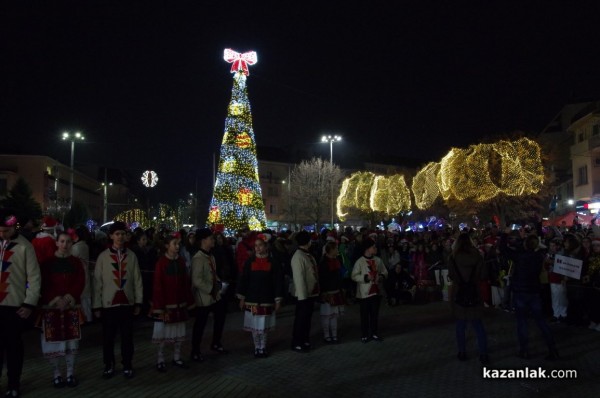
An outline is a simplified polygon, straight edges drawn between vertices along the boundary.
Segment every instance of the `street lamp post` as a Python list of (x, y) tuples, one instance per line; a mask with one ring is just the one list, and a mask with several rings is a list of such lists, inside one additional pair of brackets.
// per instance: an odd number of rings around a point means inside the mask
[(104, 182), (102, 183), (103, 189), (103, 224), (107, 224), (107, 219), (108, 201), (107, 188), (108, 186), (112, 186), (114, 184), (111, 182), (108, 183)]
[(79, 132), (71, 133), (67, 132), (63, 132), (62, 137), (64, 141), (71, 141), (71, 151), (70, 166), (71, 170), (70, 181), (70, 200), (71, 206), (73, 203), (73, 195), (74, 173), (74, 163), (75, 141), (82, 141), (86, 138)]
[[(321, 142), (329, 142), (330, 146), (330, 164), (333, 171), (333, 143), (341, 141), (342, 137), (337, 135), (328, 135), (326, 136), (322, 136)], [(331, 200), (331, 229), (334, 230), (334, 208), (333, 187), (333, 182), (330, 178)]]

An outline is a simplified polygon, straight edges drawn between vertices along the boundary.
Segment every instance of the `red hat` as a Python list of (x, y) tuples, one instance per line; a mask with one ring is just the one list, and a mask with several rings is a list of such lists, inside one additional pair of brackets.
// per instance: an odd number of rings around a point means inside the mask
[(46, 228), (50, 229), (51, 228), (55, 228), (58, 223), (58, 221), (52, 217), (50, 216), (44, 216), (42, 219), (42, 228)]

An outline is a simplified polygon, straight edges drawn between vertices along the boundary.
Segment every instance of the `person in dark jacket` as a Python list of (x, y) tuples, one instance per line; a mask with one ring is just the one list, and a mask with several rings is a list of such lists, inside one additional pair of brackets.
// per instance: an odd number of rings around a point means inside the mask
[(528, 332), (528, 317), (530, 313), (541, 332), (550, 352), (545, 358), (550, 360), (558, 359), (558, 353), (551, 330), (546, 322), (542, 311), (540, 273), (544, 263), (545, 255), (539, 247), (539, 239), (534, 233), (525, 237), (523, 244), (517, 244), (513, 247), (507, 246), (504, 237), (502, 248), (506, 256), (513, 261), (513, 272), (511, 278), (511, 284), (517, 320), (517, 331), (519, 342), (519, 357), (529, 359)]
[(283, 297), (283, 271), (279, 263), (273, 260), (269, 253), (267, 239), (264, 234), (259, 234), (254, 242), (255, 254), (247, 260), (240, 274), (237, 289), (240, 309), (244, 312), (244, 320), (243, 329), (252, 333), (255, 349), (254, 356), (258, 358), (267, 357), (267, 332), (275, 328), (276, 320), (276, 313), (280, 308)]
[(487, 335), (482, 321), (483, 313), (483, 307), (479, 289), (474, 289), (478, 296), (472, 306), (467, 304), (458, 302), (457, 298), (461, 284), (469, 283), (479, 286), (479, 282), (488, 277), (484, 265), (483, 257), (473, 244), (469, 235), (463, 232), (458, 238), (454, 247), (453, 252), (449, 260), (449, 277), (452, 282), (452, 287), (450, 293), (453, 314), (456, 320), (456, 335), (458, 350), (457, 358), (461, 361), (467, 360), (466, 347), (466, 330), (467, 322), (471, 323), (476, 333), (479, 352), (480, 363), (486, 364), (490, 361), (487, 350)]

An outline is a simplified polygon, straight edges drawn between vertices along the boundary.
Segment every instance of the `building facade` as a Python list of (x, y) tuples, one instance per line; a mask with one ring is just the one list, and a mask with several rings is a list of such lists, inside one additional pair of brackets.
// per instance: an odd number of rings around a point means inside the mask
[[(70, 200), (70, 188), (71, 168), (47, 156), (29, 155), (0, 155), (0, 198), (4, 198), (8, 193), (19, 177), (23, 178), (31, 188), (33, 198), (40, 203), (43, 213), (58, 213), (68, 211)], [(89, 210), (93, 218), (100, 219), (103, 211), (103, 197), (100, 184), (94, 179), (75, 170), (73, 181), (73, 201), (85, 204)]]

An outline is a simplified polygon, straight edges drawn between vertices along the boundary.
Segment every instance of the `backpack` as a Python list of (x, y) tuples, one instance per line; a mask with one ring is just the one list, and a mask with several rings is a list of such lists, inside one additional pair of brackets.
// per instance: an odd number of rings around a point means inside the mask
[(475, 273), (476, 267), (472, 269), (468, 280), (466, 281), (463, 279), (458, 268), (455, 264), (458, 280), (458, 288), (455, 295), (454, 302), (458, 305), (464, 307), (473, 307), (478, 306), (480, 301), (479, 296), (478, 287), (474, 280), (473, 282), (473, 277)]

